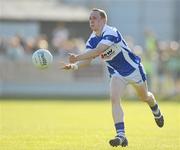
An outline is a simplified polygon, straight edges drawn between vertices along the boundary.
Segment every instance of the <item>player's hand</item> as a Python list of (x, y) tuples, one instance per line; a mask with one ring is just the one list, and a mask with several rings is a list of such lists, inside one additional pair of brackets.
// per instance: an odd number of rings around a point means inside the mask
[(67, 70), (77, 70), (78, 68), (77, 64), (67, 64), (63, 62), (60, 62), (60, 69)]
[(67, 64), (63, 62), (60, 62), (60, 69), (69, 70), (71, 69), (71, 64)]
[(78, 61), (77, 59), (77, 55), (70, 53), (69, 56), (69, 61), (70, 63), (74, 63)]

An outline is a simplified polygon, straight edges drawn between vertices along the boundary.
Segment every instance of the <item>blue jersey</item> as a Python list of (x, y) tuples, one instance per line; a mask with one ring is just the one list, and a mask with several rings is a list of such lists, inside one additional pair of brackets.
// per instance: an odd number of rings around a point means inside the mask
[(86, 44), (86, 49), (88, 50), (92, 50), (98, 46), (98, 44), (104, 44), (110, 46), (108, 49), (103, 52), (100, 56), (106, 63), (108, 68), (109, 73), (112, 75), (116, 72), (117, 73), (123, 76), (128, 76), (138, 68), (141, 62), (141, 59), (132, 52), (121, 35), (116, 28), (106, 25), (105, 25), (102, 31), (101, 36), (96, 36), (94, 31), (92, 33), (88, 40)]

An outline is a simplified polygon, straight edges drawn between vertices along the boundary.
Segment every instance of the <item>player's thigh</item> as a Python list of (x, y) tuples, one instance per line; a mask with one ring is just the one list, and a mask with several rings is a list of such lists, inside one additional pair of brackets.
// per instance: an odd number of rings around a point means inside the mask
[(125, 83), (121, 77), (116, 76), (112, 76), (110, 84), (110, 94), (111, 98), (118, 99), (122, 96), (125, 90), (127, 84)]
[(141, 100), (146, 100), (148, 97), (148, 92), (147, 81), (142, 82), (144, 83), (138, 84), (133, 84), (133, 86), (135, 89), (137, 93), (137, 94)]

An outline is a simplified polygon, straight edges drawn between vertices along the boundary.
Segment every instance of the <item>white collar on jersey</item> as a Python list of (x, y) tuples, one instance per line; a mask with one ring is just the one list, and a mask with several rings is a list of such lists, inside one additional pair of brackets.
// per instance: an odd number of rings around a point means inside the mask
[[(103, 33), (103, 31), (104, 33), (108, 25), (106, 24), (105, 24), (101, 32), (101, 33), (100, 37)], [(93, 31), (93, 33), (96, 37), (97, 36), (95, 31)]]

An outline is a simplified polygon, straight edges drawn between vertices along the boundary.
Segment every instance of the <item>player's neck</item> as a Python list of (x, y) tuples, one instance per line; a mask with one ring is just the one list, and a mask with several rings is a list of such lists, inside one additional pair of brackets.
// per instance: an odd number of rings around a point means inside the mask
[(101, 36), (103, 29), (105, 25), (102, 26), (98, 29), (100, 30), (95, 31), (96, 36)]

